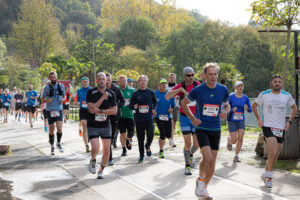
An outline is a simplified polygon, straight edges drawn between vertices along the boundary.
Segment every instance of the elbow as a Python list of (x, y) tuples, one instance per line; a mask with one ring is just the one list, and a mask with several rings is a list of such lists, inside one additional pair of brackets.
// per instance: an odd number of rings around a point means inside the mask
[(118, 107), (115, 107), (112, 112), (112, 115), (116, 115), (118, 111), (117, 108)]

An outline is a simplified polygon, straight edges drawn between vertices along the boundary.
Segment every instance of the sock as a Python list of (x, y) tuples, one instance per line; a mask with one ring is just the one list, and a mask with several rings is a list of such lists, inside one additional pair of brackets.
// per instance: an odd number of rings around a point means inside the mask
[(264, 171), (263, 176), (266, 177), (268, 176), (268, 172), (266, 171)]
[(204, 181), (205, 177), (204, 176), (202, 177), (199, 176), (197, 180), (200, 181)]
[(15, 114), (15, 118), (17, 118), (17, 114)]
[(96, 157), (94, 160), (92, 159), (93, 162), (96, 162)]
[(126, 147), (121, 148), (123, 149), (123, 152), (126, 152)]
[(104, 167), (101, 163), (101, 166), (99, 170), (103, 171), (105, 167), (105, 165)]
[(236, 158), (238, 155), (239, 154), (235, 154)]
[(19, 119), (21, 116), (21, 114), (19, 114)]
[(112, 147), (110, 145), (110, 154), (109, 161), (110, 161), (114, 160), (112, 158)]
[(189, 166), (190, 152), (190, 151), (183, 150), (185, 160), (186, 166), (188, 164)]
[(271, 171), (269, 171), (267, 176), (268, 178), (272, 178), (273, 174), (273, 172)]
[(53, 147), (54, 141), (54, 135), (49, 134), (49, 142)]
[(160, 152), (163, 152), (163, 150), (160, 150)]
[(62, 137), (62, 133), (58, 133), (57, 131), (57, 143), (60, 143)]
[(194, 146), (192, 146), (190, 151), (192, 155), (193, 154), (199, 149), (194, 147)]

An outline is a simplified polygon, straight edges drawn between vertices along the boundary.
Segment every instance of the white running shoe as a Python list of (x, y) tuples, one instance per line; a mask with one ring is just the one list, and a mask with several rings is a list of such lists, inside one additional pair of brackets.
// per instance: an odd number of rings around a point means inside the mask
[(89, 172), (93, 174), (97, 173), (96, 172), (96, 161), (94, 161), (90, 160), (89, 168)]
[(262, 173), (261, 177), (260, 177), (263, 182), (265, 183), (267, 177), (266, 177), (264, 173)]
[(97, 175), (97, 179), (103, 179), (104, 178), (103, 175), (103, 170), (100, 170), (99, 168)]
[(209, 200), (214, 199), (208, 195), (210, 194), (208, 193), (206, 184), (202, 181), (199, 181), (197, 178), (196, 183), (195, 193), (197, 197), (201, 197), (207, 199), (205, 200)]
[(60, 152), (61, 153), (65, 152), (64, 151), (64, 150), (61, 144), (59, 143), (56, 144), (56, 145)]

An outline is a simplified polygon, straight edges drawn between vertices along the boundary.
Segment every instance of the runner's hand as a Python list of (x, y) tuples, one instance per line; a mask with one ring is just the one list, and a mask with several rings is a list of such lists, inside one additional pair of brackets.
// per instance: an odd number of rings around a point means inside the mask
[(234, 107), (233, 110), (233, 112), (236, 112), (237, 111), (237, 107)]
[(192, 124), (196, 127), (200, 125), (202, 122), (201, 120), (195, 117), (194, 116), (191, 120)]
[(138, 109), (138, 104), (135, 104), (134, 107), (135, 110)]
[(109, 95), (108, 92), (106, 92), (101, 96), (105, 99), (107, 99)]
[(244, 110), (247, 110), (247, 112), (249, 108), (247, 104), (244, 105)]
[(227, 116), (227, 113), (223, 111), (218, 115), (224, 120), (225, 120)]
[(155, 117), (157, 113), (156, 110), (152, 110), (153, 117), (154, 115)]
[(173, 108), (169, 108), (168, 112), (171, 113), (173, 113)]
[(290, 127), (290, 123), (288, 122), (286, 122), (284, 129), (286, 132), (288, 131)]
[(62, 100), (64, 99), (60, 100), (60, 103), (63, 104), (64, 100)]

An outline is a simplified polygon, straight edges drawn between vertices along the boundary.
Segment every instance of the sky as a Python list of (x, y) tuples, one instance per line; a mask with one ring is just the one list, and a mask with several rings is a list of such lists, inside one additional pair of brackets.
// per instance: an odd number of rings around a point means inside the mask
[(199, 10), (200, 14), (208, 17), (213, 20), (229, 21), (231, 23), (235, 25), (241, 25), (239, 24), (247, 25), (250, 18), (251, 12), (245, 10), (250, 8), (250, 4), (255, 0), (176, 0), (176, 7), (179, 8), (185, 8), (189, 10), (195, 9)]

